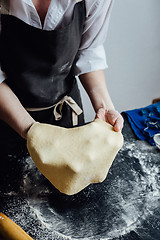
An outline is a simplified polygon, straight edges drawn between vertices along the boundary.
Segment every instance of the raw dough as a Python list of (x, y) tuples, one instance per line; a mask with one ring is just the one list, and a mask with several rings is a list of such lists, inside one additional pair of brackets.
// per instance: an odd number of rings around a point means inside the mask
[(28, 132), (27, 137), (27, 146), (30, 154), (37, 167), (41, 172), (59, 191), (68, 195), (76, 194), (90, 184), (101, 182), (105, 179), (113, 161), (117, 153), (123, 145), (123, 135), (119, 132), (115, 132), (110, 124), (97, 119), (89, 124), (80, 127), (68, 129), (47, 124), (35, 123)]

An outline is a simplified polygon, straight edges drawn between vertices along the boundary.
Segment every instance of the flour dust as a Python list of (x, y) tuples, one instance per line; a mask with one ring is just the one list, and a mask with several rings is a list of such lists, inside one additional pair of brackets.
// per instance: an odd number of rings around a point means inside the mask
[[(23, 159), (23, 171), (19, 194), (13, 191), (5, 193), (8, 198), (7, 209), (6, 213), (36, 240), (43, 239), (47, 240), (58, 239), (84, 239), (104, 240), (115, 239), (122, 239), (121, 237), (133, 232), (138, 236), (146, 240), (151, 240), (147, 227), (152, 221), (152, 225), (160, 223), (160, 163), (159, 165), (160, 156), (157, 155), (157, 150), (153, 151), (153, 147), (144, 142), (136, 141), (126, 142), (116, 158), (106, 180), (101, 184), (95, 184), (91, 185), (83, 191), (73, 196), (65, 196), (52, 187), (50, 183), (42, 176), (35, 166), (31, 158), (27, 157)], [(157, 218), (157, 222), (153, 222), (153, 217)], [(153, 233), (152, 238), (157, 240)]]

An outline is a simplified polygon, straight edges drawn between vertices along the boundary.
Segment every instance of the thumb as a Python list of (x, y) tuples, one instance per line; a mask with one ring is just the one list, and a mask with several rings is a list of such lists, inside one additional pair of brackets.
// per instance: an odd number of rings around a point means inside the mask
[(96, 118), (100, 119), (104, 121), (105, 121), (105, 109), (103, 108), (99, 108), (96, 113)]

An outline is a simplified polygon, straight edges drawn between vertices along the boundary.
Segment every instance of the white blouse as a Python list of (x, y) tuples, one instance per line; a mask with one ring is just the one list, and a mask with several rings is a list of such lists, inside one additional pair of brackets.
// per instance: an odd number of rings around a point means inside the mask
[[(85, 0), (86, 10), (86, 16), (82, 38), (81, 44), (78, 53), (78, 57), (77, 61), (74, 66), (74, 74), (77, 75), (102, 69), (105, 69), (107, 66), (105, 53), (104, 49), (103, 44), (106, 38), (109, 22), (110, 14), (114, 0)], [(23, 21), (28, 24), (37, 28), (47, 30), (52, 30), (60, 28), (64, 26), (70, 22), (72, 17), (74, 7), (76, 3), (76, 0), (51, 0), (51, 2), (47, 14), (45, 18), (44, 25), (41, 24), (40, 18), (34, 5), (33, 4), (32, 0), (11, 0), (10, 3), (10, 15), (15, 16)], [(0, 68), (0, 83), (5, 80), (5, 74)]]

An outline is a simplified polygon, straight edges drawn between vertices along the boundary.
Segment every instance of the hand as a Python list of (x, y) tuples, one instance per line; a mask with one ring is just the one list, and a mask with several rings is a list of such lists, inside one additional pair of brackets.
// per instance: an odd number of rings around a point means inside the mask
[(107, 109), (102, 108), (98, 109), (98, 110), (96, 114), (96, 118), (98, 118), (104, 121), (105, 121), (113, 126), (115, 131), (117, 132), (122, 130), (124, 121), (122, 116), (118, 111), (114, 110), (107, 110), (109, 111), (105, 110)]

